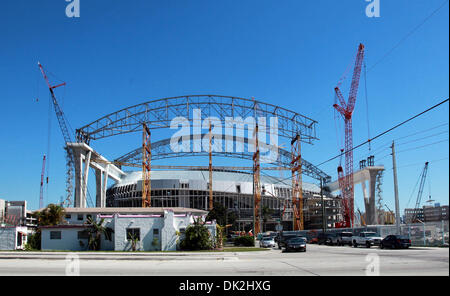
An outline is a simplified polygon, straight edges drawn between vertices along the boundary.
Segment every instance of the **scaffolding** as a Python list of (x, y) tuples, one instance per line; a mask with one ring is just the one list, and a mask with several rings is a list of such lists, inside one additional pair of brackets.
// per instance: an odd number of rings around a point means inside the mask
[(143, 154), (142, 171), (143, 175), (142, 180), (142, 208), (151, 207), (151, 133), (146, 124), (143, 122), (143, 137), (142, 156)]
[(292, 160), (291, 164), (292, 182), (292, 193), (293, 215), (293, 230), (304, 230), (303, 207), (302, 182), (301, 152), (301, 148), (300, 135), (298, 134), (291, 140), (291, 150)]

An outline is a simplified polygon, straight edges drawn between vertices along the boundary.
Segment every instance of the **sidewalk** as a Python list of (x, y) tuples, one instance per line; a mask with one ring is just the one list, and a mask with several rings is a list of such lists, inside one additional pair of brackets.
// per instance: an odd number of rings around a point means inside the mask
[(65, 260), (70, 256), (77, 255), (80, 260), (158, 260), (160, 261), (171, 260), (238, 260), (238, 253), (206, 252), (44, 252), (23, 252), (18, 251), (14, 252), (0, 252), (0, 260), (5, 259), (26, 259)]

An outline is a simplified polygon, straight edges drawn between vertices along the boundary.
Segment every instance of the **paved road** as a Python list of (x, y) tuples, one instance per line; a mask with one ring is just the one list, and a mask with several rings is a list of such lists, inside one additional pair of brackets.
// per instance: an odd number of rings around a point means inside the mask
[[(179, 260), (168, 260), (151, 258), (151, 260), (135, 259), (119, 259), (113, 258), (114, 254), (108, 254), (109, 258), (80, 260), (80, 275), (228, 275), (306, 275), (310, 276), (321, 275), (366, 275), (368, 271), (370, 275), (405, 275), (442, 275), (449, 276), (449, 250), (445, 248), (413, 248), (405, 250), (389, 250), (343, 247), (336, 247), (309, 245), (306, 253), (284, 253), (276, 249), (269, 251), (261, 252), (229, 253), (225, 255), (209, 255), (208, 259), (195, 257), (191, 260), (182, 255)], [(65, 275), (68, 261), (62, 259), (0, 259), (0, 275)]]

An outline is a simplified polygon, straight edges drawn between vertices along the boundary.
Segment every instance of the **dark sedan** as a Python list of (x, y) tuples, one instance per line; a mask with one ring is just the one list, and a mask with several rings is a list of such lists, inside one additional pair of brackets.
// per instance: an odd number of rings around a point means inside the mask
[(401, 248), (409, 248), (411, 245), (411, 241), (407, 236), (393, 235), (389, 235), (381, 241), (380, 246), (381, 249), (386, 248), (396, 249)]
[(286, 243), (285, 250), (288, 251), (292, 250), (293, 251), (301, 251), (306, 252), (306, 244), (307, 242), (305, 238), (296, 237), (289, 239)]

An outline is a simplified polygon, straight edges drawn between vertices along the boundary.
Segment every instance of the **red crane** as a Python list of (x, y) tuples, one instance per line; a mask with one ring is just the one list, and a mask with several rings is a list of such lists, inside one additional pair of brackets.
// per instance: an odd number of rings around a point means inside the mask
[[(40, 193), (39, 208), (42, 209), (44, 207), (43, 194), (44, 181), (45, 167), (46, 160), (46, 156), (44, 153), (43, 160), (41, 175), (40, 189)], [(48, 183), (48, 180), (47, 181)]]
[(335, 87), (336, 96), (340, 103), (332, 105), (343, 117), (345, 124), (345, 151), (345, 158), (345, 176), (344, 171), (341, 165), (338, 168), (338, 178), (342, 196), (343, 205), (344, 221), (336, 226), (339, 227), (352, 227), (354, 220), (354, 194), (353, 171), (353, 153), (352, 120), (352, 116), (354, 109), (356, 100), (364, 54), (364, 45), (360, 44), (358, 48), (351, 85), (348, 102), (346, 103), (344, 98), (338, 86)]

